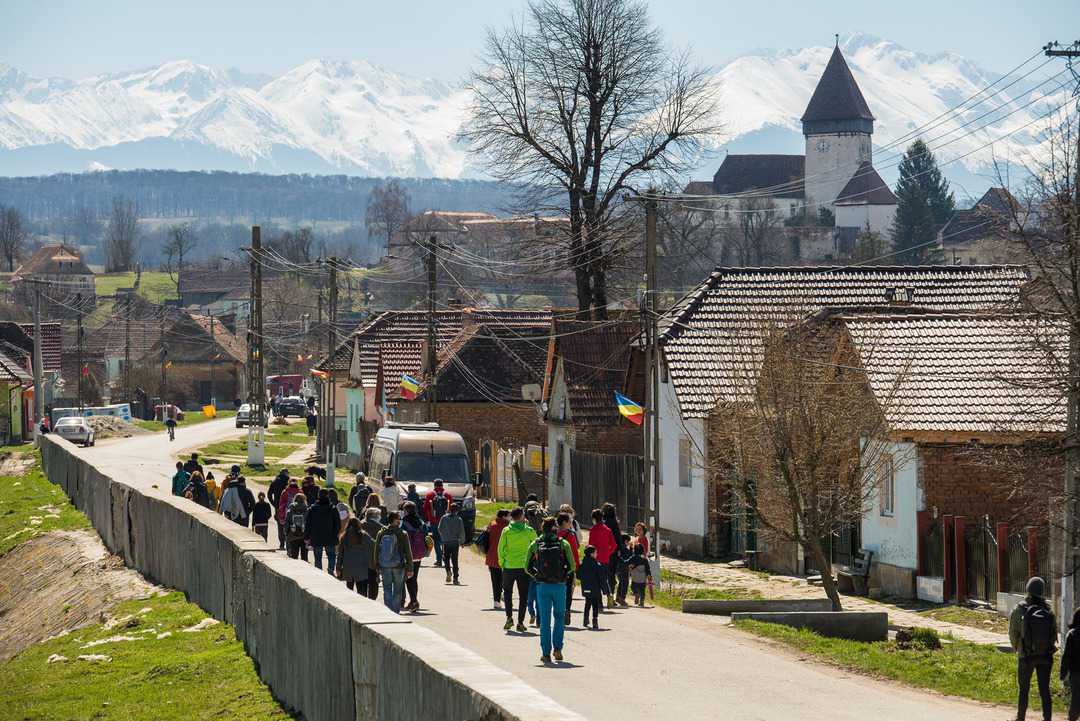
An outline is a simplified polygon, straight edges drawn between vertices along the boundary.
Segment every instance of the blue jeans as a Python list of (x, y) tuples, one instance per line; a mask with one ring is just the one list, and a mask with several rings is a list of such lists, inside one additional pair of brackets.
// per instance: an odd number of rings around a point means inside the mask
[(336, 548), (333, 546), (313, 546), (314, 556), (314, 564), (317, 569), (322, 569), (322, 561), (323, 551), (325, 548), (328, 564), (328, 573), (334, 575), (336, 556)]
[[(553, 647), (558, 650), (562, 650), (564, 637), (564, 624), (566, 608), (566, 583), (534, 583), (539, 613), (540, 641), (543, 656), (550, 656)], [(554, 630), (552, 626), (552, 615), (554, 615)]]
[(537, 582), (530, 577), (527, 599), (527, 611), (531, 616), (536, 617), (537, 615)]
[(395, 613), (399, 613), (404, 602), (405, 588), (405, 569), (402, 565), (395, 568), (381, 568), (380, 573), (383, 586), (383, 600), (385, 606)]
[(429, 526), (430, 533), (433, 539), (437, 565), (442, 565), (444, 556), (443, 545), (441, 541), (441, 537), (438, 531), (436, 523)]

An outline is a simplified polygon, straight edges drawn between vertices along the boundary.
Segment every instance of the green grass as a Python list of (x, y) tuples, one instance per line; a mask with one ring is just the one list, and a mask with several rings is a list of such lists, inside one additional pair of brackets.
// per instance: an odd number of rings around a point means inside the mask
[[(176, 298), (176, 286), (175, 279), (170, 277), (168, 273), (159, 271), (144, 271), (141, 276), (138, 295), (153, 303), (159, 304), (166, 299)], [(133, 286), (135, 281), (135, 272), (119, 273), (100, 274), (95, 277), (95, 288), (97, 296), (110, 296), (115, 294), (119, 288), (129, 288)]]
[[(199, 450), (200, 455), (210, 459), (220, 456), (247, 457), (247, 439), (232, 439), (209, 444)], [(273, 461), (283, 459), (297, 449), (297, 445), (280, 443), (272, 443), (266, 442), (264, 446), (264, 456), (269, 465), (274, 465)]]
[(685, 588), (671, 585), (661, 582), (655, 589), (655, 597), (654, 601), (656, 605), (670, 610), (681, 611), (681, 604), (684, 599), (732, 600), (757, 599), (762, 597), (757, 590), (724, 588)]
[(699, 584), (703, 583), (702, 580), (663, 568), (661, 568), (661, 580), (669, 583), (692, 584)]
[(476, 506), (476, 517), (474, 526), (478, 531), (487, 527), (495, 517), (499, 509), (513, 509), (518, 504), (511, 502), (485, 502), (477, 501)]
[[(178, 423), (178, 429), (214, 420), (219, 420), (223, 418), (231, 418), (235, 416), (236, 412), (232, 410), (219, 410), (217, 413), (217, 418), (210, 418), (202, 414), (201, 411), (193, 411), (185, 412), (184, 420)], [(147, 430), (154, 431), (161, 431), (165, 430), (164, 422), (158, 421), (149, 421), (138, 419), (132, 421), (138, 426)]]
[[(846, 669), (946, 694), (994, 704), (1014, 704), (1016, 697), (1016, 659), (1014, 655), (998, 651), (995, 647), (954, 640), (945, 643), (941, 650), (900, 650), (893, 641), (869, 643), (822, 637), (809, 631), (753, 621), (739, 621), (738, 628), (776, 641)], [(1061, 705), (1066, 697), (1054, 670), (1052, 688), (1056, 705)], [(1033, 690), (1031, 700), (1033, 710), (1039, 706), (1038, 694)]]
[(56, 530), (88, 528), (90, 524), (87, 518), (72, 506), (60, 487), (49, 482), (40, 469), (39, 456), (35, 451), (35, 463), (25, 474), (17, 476), (0, 476), (0, 557), (21, 543), (43, 533)]
[[(150, 717), (159, 721), (281, 719), (291, 718), (273, 699), (268, 688), (259, 680), (253, 664), (229, 625), (217, 624), (196, 632), (183, 631), (208, 617), (196, 606), (185, 601), (181, 593), (176, 592), (121, 604), (112, 611), (114, 617), (132, 615), (131, 621), (109, 630), (98, 624), (34, 645), (0, 667), (0, 688), (4, 688), (4, 718), (65, 721), (69, 719), (122, 720)], [(115, 636), (128, 636), (138, 640), (110, 642), (84, 649), (85, 644)], [(108, 656), (108, 662), (90, 662), (76, 658), (87, 653)], [(68, 658), (67, 662), (47, 663), (53, 653)]]
[(1008, 634), (1008, 618), (991, 611), (981, 611), (965, 607), (950, 605), (918, 612), (922, 615), (936, 620), (970, 627), (990, 632)]

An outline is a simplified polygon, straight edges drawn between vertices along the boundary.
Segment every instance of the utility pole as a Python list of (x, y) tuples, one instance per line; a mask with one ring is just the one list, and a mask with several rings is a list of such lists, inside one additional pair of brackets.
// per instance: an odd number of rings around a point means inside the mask
[(130, 371), (131, 359), (130, 355), (131, 347), (131, 305), (132, 295), (128, 294), (125, 298), (125, 336), (124, 359), (123, 377), (124, 395), (124, 401), (131, 406)]
[[(1065, 484), (1066, 500), (1065, 506), (1061, 605), (1058, 616), (1063, 637), (1067, 627), (1067, 620), (1080, 594), (1080, 500), (1077, 479), (1080, 472), (1080, 364), (1080, 321), (1073, 315), (1070, 325), (1067, 400)], [(1070, 223), (1067, 232), (1072, 236), (1066, 244), (1073, 255), (1073, 268), (1080, 253), (1080, 132), (1077, 132), (1073, 162), (1077, 164), (1074, 170), (1072, 208), (1069, 214)], [(1077, 98), (1077, 114), (1080, 119), (1080, 72), (1075, 61), (1080, 60), (1080, 39), (1065, 47), (1054, 41), (1043, 47), (1046, 57), (1064, 57), (1075, 83), (1073, 96)]]
[(649, 410), (648, 421), (651, 426), (646, 432), (646, 442), (651, 441), (651, 448), (647, 452), (649, 457), (653, 497), (652, 518), (652, 547), (655, 551), (655, 557), (658, 561), (660, 557), (659, 529), (660, 525), (660, 433), (659, 412), (660, 408), (659, 387), (660, 354), (658, 344), (657, 285), (657, 200), (652, 196), (646, 202), (646, 299), (649, 383), (648, 402)]
[(436, 361), (437, 355), (435, 313), (437, 273), (437, 256), (438, 240), (436, 234), (429, 235), (427, 251), (428, 300), (427, 319), (427, 373), (425, 393), (426, 401), (426, 421), (431, 422), (438, 422), (437, 409)]
[(265, 458), (265, 431), (264, 427), (266, 402), (265, 379), (263, 364), (262, 280), (261, 249), (261, 226), (253, 225), (250, 252), (251, 305), (248, 327), (248, 354), (247, 371), (249, 415), (248, 436), (248, 466), (263, 466)]
[(42, 346), (42, 335), (40, 319), (41, 291), (40, 286), (35, 282), (34, 287), (33, 322), (34, 328), (32, 366), (33, 364), (34, 394), (35, 413), (34, 424), (34, 436), (38, 437), (41, 421), (44, 416), (43, 377)]
[(76, 293), (75, 299), (77, 316), (77, 405), (81, 413), (83, 407), (83, 375), (84, 371), (83, 348), (83, 298), (81, 293)]
[(328, 363), (326, 384), (327, 394), (326, 407), (327, 415), (323, 422), (326, 432), (326, 484), (329, 488), (334, 486), (334, 475), (336, 456), (336, 385), (333, 364), (333, 359), (336, 343), (336, 320), (338, 300), (337, 275), (337, 260), (334, 256), (327, 259), (329, 279), (329, 287), (327, 313), (328, 320), (327, 333), (328, 352), (327, 353)]
[(214, 368), (216, 357), (216, 350), (214, 326), (214, 318), (212, 310), (208, 310), (209, 322), (210, 347), (209, 370), (209, 404), (216, 409), (216, 401), (214, 391)]
[(160, 341), (161, 345), (160, 356), (160, 371), (161, 375), (160, 382), (160, 393), (163, 415), (162, 420), (165, 421), (165, 407), (168, 403), (166, 398), (167, 392), (166, 364), (167, 358), (167, 348), (165, 332), (165, 308), (162, 307), (159, 321)]

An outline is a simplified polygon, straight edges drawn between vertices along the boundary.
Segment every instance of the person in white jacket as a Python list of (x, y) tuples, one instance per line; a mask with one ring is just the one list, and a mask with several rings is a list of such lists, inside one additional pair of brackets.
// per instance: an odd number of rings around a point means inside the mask
[(379, 493), (386, 514), (400, 510), (401, 500), (400, 492), (395, 481), (391, 477), (386, 477), (383, 482), (383, 487)]

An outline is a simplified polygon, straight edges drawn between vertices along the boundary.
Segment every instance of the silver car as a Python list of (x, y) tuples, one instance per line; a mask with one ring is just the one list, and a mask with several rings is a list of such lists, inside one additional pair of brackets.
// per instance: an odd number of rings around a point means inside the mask
[(54, 430), (57, 435), (69, 441), (82, 443), (85, 446), (92, 446), (96, 443), (93, 429), (85, 418), (76, 416), (70, 416), (59, 419), (56, 424)]

